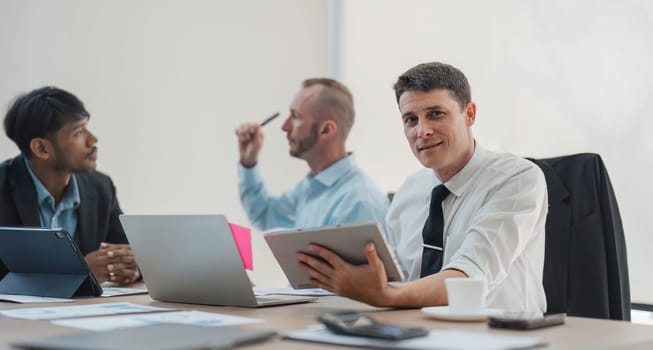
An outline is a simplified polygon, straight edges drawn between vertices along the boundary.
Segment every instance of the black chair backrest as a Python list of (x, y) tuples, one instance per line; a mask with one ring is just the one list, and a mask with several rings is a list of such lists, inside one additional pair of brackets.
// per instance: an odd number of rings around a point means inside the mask
[(565, 312), (571, 316), (575, 316), (622, 320), (630, 320), (631, 309), (628, 271), (624, 233), (615, 195), (602, 159), (598, 154), (585, 153), (547, 159), (529, 159), (538, 165), (544, 173), (547, 183), (549, 202), (549, 211), (546, 223), (546, 236), (545, 259), (543, 282), (547, 299), (547, 313)]

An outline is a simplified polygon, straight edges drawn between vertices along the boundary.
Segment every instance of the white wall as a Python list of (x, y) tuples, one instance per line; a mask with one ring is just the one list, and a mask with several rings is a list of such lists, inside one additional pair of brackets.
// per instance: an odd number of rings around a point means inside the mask
[(365, 121), (358, 123), (352, 132), (352, 148), (357, 150), (362, 166), (372, 172), (384, 189), (396, 189), (407, 175), (420, 168), (404, 141), (399, 115), (391, 87), (397, 76), (418, 63), (437, 60), (452, 64), (465, 72), (472, 86), (472, 95), (478, 106), (477, 122), (473, 130), (477, 140), (488, 148), (537, 157), (555, 156), (580, 152), (593, 152), (601, 154), (609, 171), (620, 207), (628, 245), (632, 299), (636, 302), (653, 302), (653, 283), (648, 266), (653, 263), (649, 248), (653, 247), (649, 216), (653, 210), (653, 186), (649, 178), (653, 170), (653, 124), (649, 104), (653, 91), (653, 1), (546, 0), (534, 1), (450, 1), (418, 0), (396, 1), (359, 0), (342, 2), (341, 77), (354, 91), (358, 113)]
[[(71, 91), (84, 101), (91, 115), (90, 127), (99, 137), (99, 169), (108, 173), (115, 181), (123, 210), (128, 213), (224, 213), (234, 222), (249, 225), (237, 195), (237, 150), (234, 129), (240, 122), (260, 120), (275, 111), (284, 112), (303, 78), (328, 74), (327, 38), (327, 2), (295, 0), (259, 1), (161, 1), (151, 0), (73, 1), (0, 0), (0, 103), (4, 107), (16, 95), (44, 85), (55, 85)], [(271, 187), (280, 190), (289, 187), (307, 172), (305, 164), (287, 156), (287, 142), (276, 121), (266, 127), (266, 142), (261, 161)], [(284, 286), (286, 281), (260, 235), (254, 234), (255, 271), (252, 277), (257, 284)], [(5, 137), (0, 137), (0, 159), (16, 155), (18, 149)]]

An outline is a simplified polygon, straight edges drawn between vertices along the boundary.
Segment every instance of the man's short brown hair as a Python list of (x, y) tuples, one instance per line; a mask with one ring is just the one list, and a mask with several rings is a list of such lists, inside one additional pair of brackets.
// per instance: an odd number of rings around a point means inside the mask
[(463, 110), (471, 101), (471, 89), (468, 81), (464, 74), (458, 69), (448, 64), (437, 62), (430, 62), (417, 65), (404, 73), (400, 76), (394, 86), (397, 103), (404, 92), (409, 91), (419, 91), (426, 92), (436, 89), (448, 89)]
[(343, 84), (333, 79), (327, 78), (312, 78), (302, 81), (302, 87), (307, 88), (316, 85), (320, 85), (324, 87), (316, 99), (315, 108), (316, 121), (321, 121), (327, 119), (332, 119), (337, 122), (343, 142), (346, 139), (354, 123), (355, 115), (352, 95), (348, 88)]

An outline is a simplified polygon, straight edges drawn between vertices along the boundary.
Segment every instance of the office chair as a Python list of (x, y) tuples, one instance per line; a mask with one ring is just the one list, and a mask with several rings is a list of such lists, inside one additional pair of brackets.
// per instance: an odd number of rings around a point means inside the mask
[(570, 316), (574, 316), (621, 320), (630, 320), (631, 309), (626, 248), (622, 224), (614, 192), (602, 159), (598, 154), (585, 153), (545, 159), (529, 159), (540, 167), (544, 173), (548, 188), (549, 209), (546, 224), (545, 260), (543, 282), (547, 299), (547, 314), (565, 312)]

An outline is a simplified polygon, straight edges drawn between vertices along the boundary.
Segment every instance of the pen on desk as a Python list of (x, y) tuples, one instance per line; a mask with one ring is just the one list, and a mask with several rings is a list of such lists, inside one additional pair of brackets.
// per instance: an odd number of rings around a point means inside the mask
[(261, 127), (264, 126), (279, 116), (280, 114), (281, 113), (277, 112), (275, 113), (263, 120), (260, 124)]

